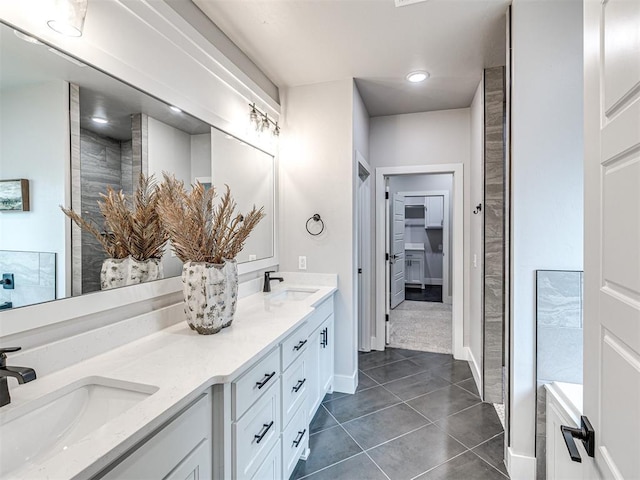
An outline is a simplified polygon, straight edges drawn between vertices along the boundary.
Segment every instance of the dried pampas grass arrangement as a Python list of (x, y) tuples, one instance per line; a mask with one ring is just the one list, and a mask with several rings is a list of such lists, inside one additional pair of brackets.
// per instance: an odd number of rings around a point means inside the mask
[(187, 192), (183, 182), (176, 179), (175, 176), (164, 173), (164, 179), (158, 188), (158, 210), (169, 236), (176, 256), (183, 262), (204, 262), (220, 264), (225, 260), (234, 259), (242, 249), (250, 233), (265, 216), (263, 206), (259, 210), (255, 207), (245, 215), (234, 213), (237, 206), (231, 195), (230, 188), (226, 185), (226, 191), (214, 206), (214, 200), (217, 196), (214, 187), (207, 189), (199, 181), (192, 185), (191, 191)]
[(70, 209), (60, 207), (65, 214), (80, 227), (90, 233), (98, 240), (109, 257), (117, 259), (122, 259), (130, 256), (139, 261), (161, 258), (168, 239), (168, 233), (164, 228), (157, 208), (159, 200), (158, 188), (152, 176), (147, 177), (142, 173), (139, 178), (138, 186), (131, 202), (121, 190), (117, 192), (109, 186), (106, 194), (100, 194), (103, 201), (97, 201), (100, 211), (104, 218), (104, 229), (100, 230), (93, 222), (84, 219), (77, 213)]

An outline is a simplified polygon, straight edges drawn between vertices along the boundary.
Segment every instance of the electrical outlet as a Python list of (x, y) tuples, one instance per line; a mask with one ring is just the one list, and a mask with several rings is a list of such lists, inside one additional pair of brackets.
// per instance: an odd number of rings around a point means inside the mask
[(249, 261), (255, 261), (257, 258), (258, 257), (254, 254), (250, 254), (249, 257)]
[(299, 270), (306, 270), (307, 268), (307, 257), (305, 256), (299, 256)]

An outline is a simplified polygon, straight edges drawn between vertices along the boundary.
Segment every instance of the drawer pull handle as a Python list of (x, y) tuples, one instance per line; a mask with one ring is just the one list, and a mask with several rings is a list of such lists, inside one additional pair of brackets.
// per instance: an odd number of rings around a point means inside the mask
[(272, 379), (276, 372), (275, 371), (270, 374), (265, 374), (265, 376), (263, 380), (258, 382), (256, 382), (258, 389), (261, 389)]
[(306, 432), (306, 429), (303, 430), (298, 432), (298, 437), (293, 441), (293, 445), (294, 447), (298, 447), (304, 436)]
[(304, 379), (300, 380), (298, 380), (297, 385), (293, 387), (293, 391), (297, 393), (303, 385), (305, 383), (306, 379), (305, 377)]
[(260, 434), (254, 435), (255, 440), (256, 438), (256, 443), (260, 443), (264, 437), (273, 425), (275, 421), (272, 421), (268, 424), (263, 424), (263, 430)]
[(292, 348), (296, 351), (299, 351), (307, 342), (306, 338), (304, 341), (301, 341), (295, 346)]

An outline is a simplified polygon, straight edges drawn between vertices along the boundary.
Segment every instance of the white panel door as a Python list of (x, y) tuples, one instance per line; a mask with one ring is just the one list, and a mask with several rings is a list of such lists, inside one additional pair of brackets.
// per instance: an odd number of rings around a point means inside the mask
[(581, 454), (588, 467), (592, 478), (621, 479), (640, 479), (640, 328), (640, 0), (586, 0), (585, 5), (585, 232), (584, 409), (595, 430), (595, 461)]
[(394, 194), (392, 205), (391, 231), (392, 247), (392, 254), (390, 255), (391, 283), (391, 308), (394, 308), (405, 300), (405, 255), (404, 251), (405, 245), (404, 237), (405, 223), (405, 199), (403, 195), (398, 194)]

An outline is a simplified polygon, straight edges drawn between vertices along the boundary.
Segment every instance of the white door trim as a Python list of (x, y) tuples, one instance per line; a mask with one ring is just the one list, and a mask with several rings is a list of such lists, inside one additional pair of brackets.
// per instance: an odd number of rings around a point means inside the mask
[(463, 163), (445, 164), (376, 168), (375, 200), (376, 216), (376, 240), (375, 244), (376, 284), (376, 303), (375, 307), (376, 329), (376, 340), (372, 347), (378, 350), (385, 350), (385, 338), (377, 332), (384, 332), (385, 316), (385, 300), (386, 296), (385, 287), (385, 269), (378, 266), (384, 265), (385, 253), (385, 176), (445, 173), (453, 174), (453, 215), (451, 232), (453, 237), (452, 264), (452, 301), (453, 337), (453, 354), (456, 359), (466, 359), (466, 353), (464, 348), (463, 323), (463, 306), (464, 290), (463, 271), (464, 259), (463, 236), (464, 231), (463, 214)]
[[(357, 251), (354, 257), (356, 262), (355, 283), (355, 290), (357, 297), (357, 308), (359, 351), (370, 351), (374, 337), (373, 332), (375, 325), (375, 319), (373, 313), (373, 271), (374, 265), (373, 252), (371, 196), (373, 180), (372, 169), (360, 151), (355, 149), (356, 163), (356, 198), (357, 202), (356, 213), (356, 245)], [(364, 181), (359, 177), (362, 169), (368, 176)], [(363, 273), (359, 274), (357, 268), (362, 268)]]

